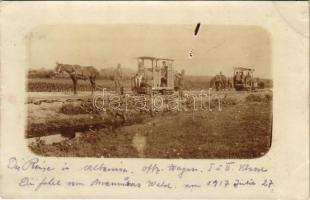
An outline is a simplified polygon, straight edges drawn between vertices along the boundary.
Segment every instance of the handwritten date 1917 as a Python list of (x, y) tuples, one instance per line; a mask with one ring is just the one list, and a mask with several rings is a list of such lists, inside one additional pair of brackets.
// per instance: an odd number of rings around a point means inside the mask
[(229, 186), (233, 186), (234, 188), (238, 188), (254, 186), (258, 185), (266, 188), (271, 188), (274, 184), (272, 180), (270, 179), (264, 179), (264, 181), (260, 183), (259, 185), (260, 181), (255, 181), (255, 180), (251, 178), (249, 179), (243, 179), (227, 180), (229, 179), (223, 180), (217, 179), (211, 180), (206, 183), (206, 186), (211, 187), (223, 187), (225, 188)]

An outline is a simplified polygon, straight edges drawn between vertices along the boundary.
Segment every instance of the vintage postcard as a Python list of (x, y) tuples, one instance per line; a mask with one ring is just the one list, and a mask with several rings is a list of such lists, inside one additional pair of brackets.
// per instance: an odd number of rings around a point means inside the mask
[(309, 194), (309, 19), (308, 2), (252, 2), (11, 2), (1, 2), (1, 196), (5, 198), (198, 198), (245, 199), (249, 198), (266, 199), (307, 199)]

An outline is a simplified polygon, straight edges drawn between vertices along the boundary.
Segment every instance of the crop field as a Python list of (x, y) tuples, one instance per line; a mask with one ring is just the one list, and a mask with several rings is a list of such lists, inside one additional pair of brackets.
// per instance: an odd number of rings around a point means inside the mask
[[(34, 78), (29, 80), (27, 84), (27, 91), (30, 92), (55, 92), (72, 91), (73, 89), (72, 81), (69, 79), (60, 79), (40, 78)], [(194, 80), (190, 79), (188, 80), (187, 80), (185, 89), (189, 90), (192, 89), (208, 89), (210, 85), (209, 83), (209, 79), (205, 80)], [(97, 86), (98, 86), (96, 90), (101, 90), (101, 88), (105, 88), (108, 90), (114, 90), (114, 84), (113, 80), (104, 80), (100, 79), (96, 81)], [(90, 84), (88, 80), (79, 80), (78, 83), (77, 90), (80, 91), (90, 91), (91, 89)], [(127, 79), (122, 81), (123, 87), (126, 88), (131, 88), (131, 83), (129, 79)]]
[[(27, 92), (62, 92), (66, 91), (68, 92), (73, 90), (72, 80), (68, 78), (66, 79), (39, 78), (29, 78), (27, 85)], [(195, 76), (190, 76), (185, 79), (185, 85), (184, 90), (206, 90), (210, 88), (210, 83), (211, 77), (207, 76), (203, 77)], [(114, 90), (115, 88), (113, 80), (109, 79), (100, 79), (96, 80), (97, 87), (98, 86), (96, 90), (98, 91), (105, 87), (108, 90)], [(91, 89), (90, 84), (88, 80), (79, 80), (77, 88), (78, 91), (90, 91)], [(131, 88), (131, 82), (129, 78), (125, 78), (122, 82), (123, 87), (129, 89)], [(272, 84), (270, 80), (262, 80), (265, 84), (265, 88), (272, 88)]]
[[(142, 110), (134, 107), (135, 103), (129, 104), (127, 111), (108, 109), (104, 111), (94, 107), (89, 92), (80, 92), (76, 97), (70, 93), (65, 95), (59, 92), (29, 92), (29, 100), (25, 103), (28, 108), (27, 127), (25, 135), (29, 143), (29, 148), (36, 154), (46, 156), (94, 157), (145, 158), (181, 158), (186, 159), (193, 158), (197, 159), (212, 158), (254, 158), (259, 157), (267, 153), (271, 145), (272, 125), (272, 91), (267, 89), (256, 92), (223, 92), (220, 111), (216, 99), (209, 102), (204, 102), (204, 110), (200, 109), (194, 110), (192, 99), (187, 99), (181, 103), (182, 110), (171, 110), (167, 109), (157, 110), (147, 109)], [(100, 84), (113, 87), (113, 82), (99, 80)], [(65, 82), (51, 80), (51, 84), (60, 84), (69, 85), (70, 81)], [(186, 94), (194, 94), (194, 91), (187, 91)], [(38, 83), (37, 79), (30, 84)], [(164, 101), (164, 108), (168, 103)], [(208, 104), (212, 110), (208, 110)]]

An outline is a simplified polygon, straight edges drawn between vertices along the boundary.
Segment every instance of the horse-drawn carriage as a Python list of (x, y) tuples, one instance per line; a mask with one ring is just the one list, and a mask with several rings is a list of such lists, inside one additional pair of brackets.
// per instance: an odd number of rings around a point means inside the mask
[(235, 90), (239, 91), (244, 90), (256, 90), (258, 86), (258, 82), (257, 81), (253, 76), (253, 74), (255, 70), (250, 68), (236, 67), (234, 69), (233, 85), (235, 89)]
[(138, 67), (137, 74), (133, 77), (132, 82), (132, 92), (140, 94), (150, 94), (150, 92), (157, 93), (165, 94), (169, 94), (173, 93), (174, 89), (174, 82), (173, 59), (150, 57), (145, 56), (137, 58), (138, 63)]

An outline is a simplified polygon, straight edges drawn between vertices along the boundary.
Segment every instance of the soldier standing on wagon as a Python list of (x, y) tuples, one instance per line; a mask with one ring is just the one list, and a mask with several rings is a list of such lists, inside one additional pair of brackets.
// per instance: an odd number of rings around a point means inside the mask
[(239, 83), (237, 84), (241, 83), (242, 77), (241, 78), (241, 73), (237, 72), (236, 73), (235, 79), (236, 83)]
[(166, 87), (167, 85), (167, 79), (168, 67), (165, 61), (163, 61), (163, 65), (161, 71), (161, 87)]
[(117, 93), (122, 94), (123, 92), (123, 88), (121, 83), (122, 81), (122, 74), (121, 65), (119, 64), (118, 63), (116, 71), (114, 75), (114, 79), (115, 89)]
[(249, 71), (245, 77), (245, 81), (246, 85), (251, 85), (251, 76)]
[(244, 84), (245, 83), (245, 79), (244, 81), (245, 77), (242, 71), (241, 70), (240, 75), (241, 83)]

